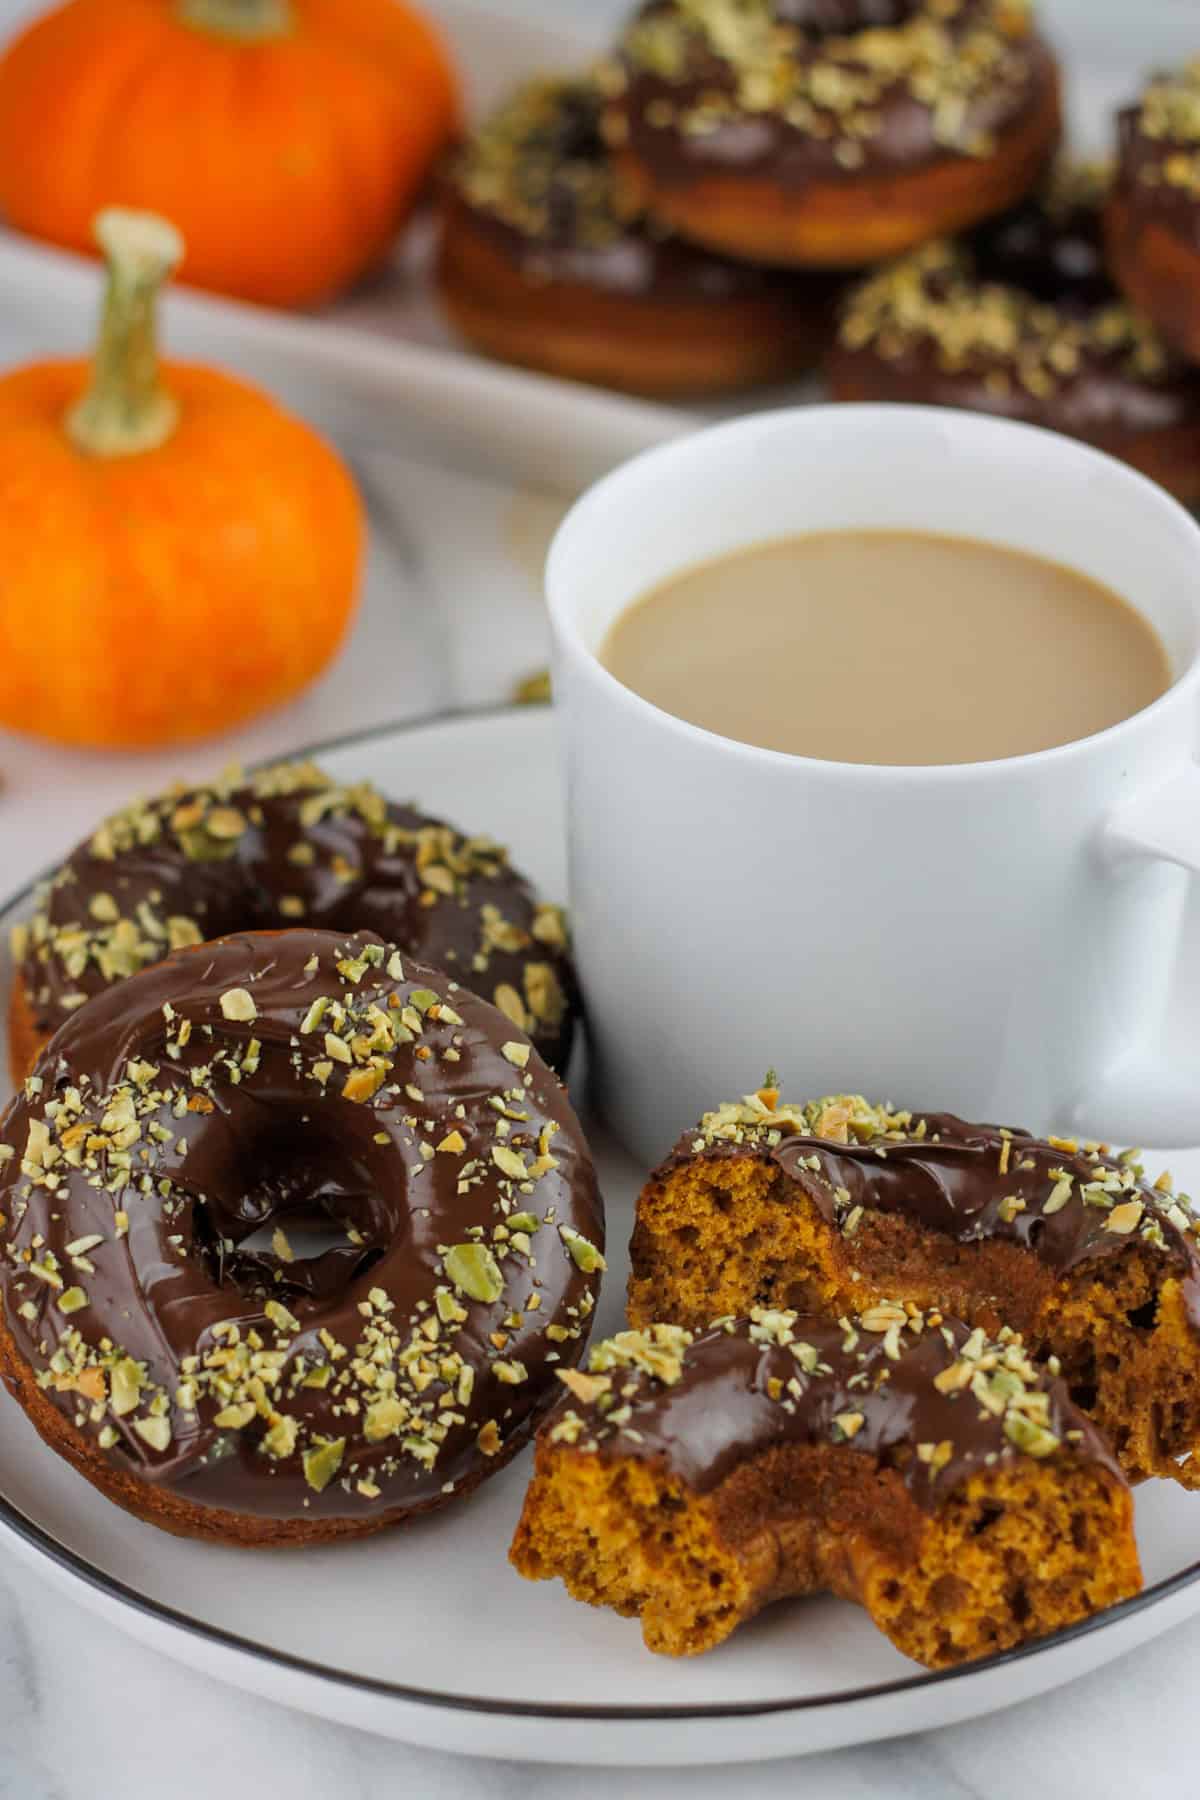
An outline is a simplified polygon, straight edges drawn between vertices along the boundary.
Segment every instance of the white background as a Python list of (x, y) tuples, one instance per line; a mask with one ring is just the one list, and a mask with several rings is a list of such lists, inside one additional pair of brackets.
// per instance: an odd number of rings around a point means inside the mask
[[(1200, 1623), (1178, 1629), (1143, 1653), (1047, 1700), (932, 1736), (771, 1767), (646, 1774), (491, 1764), (409, 1750), (284, 1711), (157, 1660), (49, 1591), (25, 1570), (0, 1559), (0, 1797), (23, 1800), (253, 1800), (276, 1795), (298, 1800), (443, 1800), (602, 1800), (634, 1794), (653, 1800), (782, 1799), (804, 1794), (830, 1800), (1024, 1800), (1047, 1793), (1071, 1800), (1200, 1792), (1190, 1694), (1200, 1670)], [(355, 636), (334, 671), (305, 698), (226, 744), (172, 757), (85, 758), (0, 739), (0, 889), (11, 890), (81, 834), (104, 808), (187, 768), (206, 769), (235, 753), (250, 758), (386, 719), (506, 697), (514, 678), (542, 659), (542, 624), (530, 566), (554, 509), (529, 496), (513, 516), (508, 501), (474, 481), (455, 484), (407, 469), (398, 489), (380, 499), (367, 600)], [(625, 11), (621, 0), (506, 0), (510, 10), (589, 22)], [(498, 523), (512, 551), (485, 594), (469, 561), (472, 532), (495, 532)], [(1160, 22), (1200, 41), (1200, 0), (1146, 0)], [(2, 366), (40, 351), (35, 314), (0, 340)], [(1126, 12), (1133, 0), (1060, 0), (1047, 11), (1089, 17)], [(0, 26), (31, 10), (19, 0), (0, 0)], [(432, 616), (429, 593), (442, 596), (441, 611)]]

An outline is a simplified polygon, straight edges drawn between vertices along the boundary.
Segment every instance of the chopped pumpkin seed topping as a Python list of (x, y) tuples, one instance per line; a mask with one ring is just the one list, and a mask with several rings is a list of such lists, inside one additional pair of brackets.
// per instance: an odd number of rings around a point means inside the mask
[(601, 135), (600, 118), (604, 97), (599, 84), (582, 77), (537, 79), (522, 86), (486, 120), (460, 153), (453, 176), (471, 206), (492, 215), (524, 236), (556, 244), (564, 241), (590, 248), (603, 248), (626, 234), (638, 217), (614, 171)]
[[(747, 1318), (718, 1320), (704, 1335), (661, 1324), (619, 1334), (592, 1347), (587, 1372), (565, 1371), (559, 1376), (568, 1394), (548, 1425), (549, 1440), (588, 1455), (609, 1446), (619, 1454), (676, 1455), (682, 1447), (690, 1457), (689, 1428), (673, 1424), (674, 1389), (688, 1389), (682, 1420), (705, 1420), (704, 1455), (719, 1454), (722, 1418), (729, 1406), (730, 1436), (742, 1455), (777, 1438), (848, 1446), (883, 1459), (931, 1489), (950, 1471), (960, 1476), (1017, 1454), (1039, 1459), (1076, 1450), (1086, 1438), (1062, 1388), (1031, 1360), (1022, 1340), (1006, 1327), (993, 1337), (906, 1304), (887, 1301), (832, 1328), (827, 1321), (786, 1310), (753, 1309)], [(752, 1394), (778, 1409), (777, 1420), (753, 1408)], [(1103, 1456), (1098, 1439), (1088, 1441), (1090, 1454)], [(892, 1447), (907, 1443), (911, 1464)]]
[(1076, 378), (1086, 361), (1098, 361), (1139, 381), (1160, 382), (1169, 376), (1172, 366), (1155, 328), (1118, 298), (1087, 311), (1061, 309), (1014, 285), (978, 279), (969, 245), (943, 240), (927, 244), (870, 275), (850, 292), (843, 309), (838, 340), (847, 351), (871, 353), (892, 364), (914, 354), (931, 354), (939, 372), (949, 377), (969, 373), (989, 384), (998, 396), (1012, 391), (1043, 401)]
[(655, 83), (645, 118), (651, 127), (695, 141), (767, 115), (796, 135), (829, 145), (834, 160), (851, 171), (865, 162), (864, 146), (883, 134), (894, 101), (915, 102), (927, 115), (930, 140), (941, 149), (971, 157), (988, 157), (996, 147), (993, 132), (981, 122), (980, 103), (986, 103), (990, 120), (1006, 105), (1014, 113), (1027, 97), (1032, 76), (1030, 14), (1025, 0), (936, 0), (901, 8), (896, 22), (853, 32), (822, 31), (775, 0), (670, 0), (670, 4), (645, 7), (627, 31), (622, 46), (624, 64), (632, 78), (647, 77)]
[(694, 1145), (697, 1153), (715, 1143), (760, 1144), (772, 1147), (792, 1135), (821, 1137), (836, 1142), (861, 1141), (890, 1138), (898, 1142), (909, 1138), (912, 1114), (872, 1104), (860, 1096), (836, 1096), (798, 1104), (783, 1103), (775, 1086), (745, 1096), (741, 1101), (727, 1103), (703, 1115)]

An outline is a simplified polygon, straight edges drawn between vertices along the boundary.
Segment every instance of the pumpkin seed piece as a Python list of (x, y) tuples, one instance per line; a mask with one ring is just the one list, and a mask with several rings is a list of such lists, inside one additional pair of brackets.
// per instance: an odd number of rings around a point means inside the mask
[(164, 1452), (170, 1445), (172, 1433), (169, 1420), (165, 1417), (151, 1417), (133, 1421), (134, 1429), (143, 1440), (154, 1450)]
[(274, 1459), (280, 1459), (291, 1455), (295, 1448), (298, 1431), (297, 1419), (289, 1415), (278, 1415), (263, 1438), (262, 1447), (265, 1453)]
[(311, 1448), (304, 1453), (303, 1468), (305, 1479), (310, 1488), (319, 1493), (327, 1487), (340, 1468), (346, 1445), (346, 1438), (327, 1440)]
[(253, 1022), (257, 1017), (257, 1007), (250, 993), (245, 988), (235, 988), (225, 992), (221, 997), (220, 1005), (223, 1016), (229, 1020), (237, 1022)]
[(110, 1374), (110, 1402), (113, 1412), (118, 1416), (123, 1416), (133, 1411), (138, 1404), (143, 1378), (140, 1368), (131, 1357), (123, 1357), (115, 1364)]
[(582, 1234), (569, 1226), (560, 1225), (559, 1229), (561, 1238), (577, 1267), (586, 1274), (607, 1269), (606, 1259), (596, 1246)]
[(498, 1265), (487, 1246), (476, 1243), (461, 1243), (450, 1248), (443, 1258), (443, 1266), (448, 1278), (456, 1288), (479, 1302), (489, 1304), (499, 1299), (504, 1291), (504, 1278)]

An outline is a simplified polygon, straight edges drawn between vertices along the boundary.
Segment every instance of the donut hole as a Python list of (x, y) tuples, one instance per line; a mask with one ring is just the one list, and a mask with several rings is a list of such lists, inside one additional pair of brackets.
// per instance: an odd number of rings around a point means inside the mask
[(277, 1215), (239, 1241), (216, 1229), (209, 1211), (201, 1205), (195, 1213), (191, 1254), (201, 1262), (214, 1286), (230, 1288), (251, 1301), (305, 1297), (330, 1301), (369, 1273), (384, 1255), (381, 1247), (354, 1242), (349, 1228), (328, 1217), (289, 1213), (282, 1219)]
[(228, 1206), (220, 1195), (197, 1201), (192, 1214), (191, 1253), (201, 1261), (214, 1285), (231, 1288), (250, 1300), (309, 1297), (329, 1303), (367, 1275), (383, 1256), (391, 1232), (386, 1222), (376, 1217), (375, 1187), (365, 1169), (357, 1167), (346, 1145), (309, 1130), (299, 1137), (292, 1131), (272, 1130), (262, 1133), (238, 1159), (242, 1166), (253, 1165), (257, 1178)]

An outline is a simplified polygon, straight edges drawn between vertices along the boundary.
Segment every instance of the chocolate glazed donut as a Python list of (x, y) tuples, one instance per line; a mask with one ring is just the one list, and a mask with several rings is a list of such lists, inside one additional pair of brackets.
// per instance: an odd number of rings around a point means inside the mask
[(750, 260), (807, 267), (850, 268), (891, 256), (940, 233), (958, 230), (1011, 206), (1029, 190), (1058, 144), (1061, 122), (1057, 66), (1022, 5), (1005, 0), (760, 0), (733, 9), (715, 0), (649, 0), (629, 27), (620, 49), (624, 86), (607, 111), (606, 128), (619, 171), (646, 210), (687, 238)]
[(1109, 186), (1109, 172), (1096, 166), (1060, 170), (1045, 190), (963, 240), (929, 244), (869, 277), (848, 294), (826, 372), (834, 400), (932, 404), (978, 410), (1043, 426), (1078, 438), (1133, 465), (1190, 506), (1200, 502), (1200, 377), (1171, 354), (1152, 325), (1123, 301), (1106, 272), (1101, 216)]
[(1122, 289), (1182, 355), (1200, 362), (1200, 57), (1178, 73), (1158, 77), (1149, 84), (1139, 104), (1120, 113), (1118, 121), (1118, 174), (1106, 216), (1106, 234), (1111, 268)]
[(575, 989), (562, 911), (539, 901), (498, 845), (389, 801), (368, 783), (338, 784), (311, 762), (275, 764), (246, 777), (236, 770), (205, 786), (135, 803), (105, 821), (38, 892), (31, 924), (16, 931), (13, 948), (20, 975), (13, 992), (10, 1046), (14, 1076), (23, 1076), (50, 1035), (86, 1000), (177, 948), (240, 930), (304, 925), (340, 931), (371, 929), (419, 959), (444, 969), (502, 1009), (519, 1030), (527, 1030), (551, 1066), (565, 1070), (572, 1037)]
[(739, 264), (681, 242), (644, 217), (614, 172), (599, 126), (605, 94), (599, 77), (532, 81), (513, 95), (467, 144), (444, 183), (438, 282), (444, 306), (460, 332), (488, 354), (554, 374), (647, 394), (712, 393), (799, 371), (814, 363), (832, 334), (836, 284), (824, 276), (800, 280)]
[[(522, 1446), (586, 1341), (602, 1261), (603, 1217), (587, 1146), (559, 1081), (504, 1015), (374, 936), (300, 931), (241, 935), (178, 953), (97, 995), (62, 1027), (0, 1127), (0, 1372), (42, 1436), (112, 1500), (173, 1532), (240, 1544), (295, 1544), (364, 1535), (467, 1494)], [(306, 1257), (287, 1234), (314, 1215), (336, 1242)], [(247, 1243), (265, 1228), (271, 1249)]]

